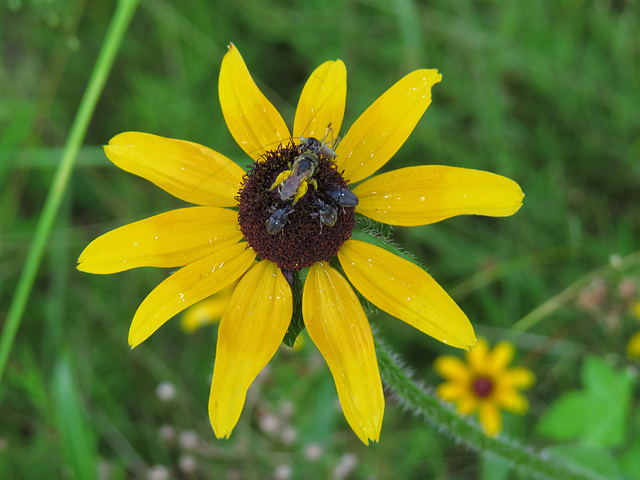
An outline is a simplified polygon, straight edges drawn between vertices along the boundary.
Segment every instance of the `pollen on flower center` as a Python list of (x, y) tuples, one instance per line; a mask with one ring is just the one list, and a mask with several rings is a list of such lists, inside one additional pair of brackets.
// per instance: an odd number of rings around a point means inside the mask
[(239, 205), (238, 224), (247, 242), (261, 258), (274, 262), (282, 269), (298, 271), (320, 261), (327, 261), (335, 256), (339, 248), (350, 236), (355, 224), (355, 207), (357, 199), (348, 188), (347, 182), (337, 170), (332, 158), (318, 151), (305, 150), (303, 146), (290, 143), (266, 152), (259, 161), (255, 162), (243, 179), (243, 184), (238, 197)]
[(494, 386), (494, 382), (490, 378), (484, 377), (477, 377), (473, 382), (472, 388), (474, 393), (479, 397), (483, 398), (488, 397), (492, 393)]

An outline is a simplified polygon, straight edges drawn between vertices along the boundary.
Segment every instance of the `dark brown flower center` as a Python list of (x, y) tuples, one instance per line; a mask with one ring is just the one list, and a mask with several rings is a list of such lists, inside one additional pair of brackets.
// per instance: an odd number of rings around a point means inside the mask
[(277, 264), (281, 269), (295, 271), (308, 267), (319, 261), (327, 261), (335, 256), (340, 246), (350, 237), (355, 224), (355, 206), (358, 200), (348, 188), (346, 181), (338, 171), (332, 157), (323, 152), (306, 150), (299, 146), (292, 143), (278, 146), (276, 150), (266, 152), (260, 160), (254, 163), (243, 179), (243, 184), (238, 196), (239, 206), (238, 222), (244, 237), (260, 258), (269, 260)]
[(473, 382), (472, 388), (477, 397), (483, 398), (488, 397), (492, 392), (494, 387), (494, 383), (490, 378), (484, 377), (477, 377)]

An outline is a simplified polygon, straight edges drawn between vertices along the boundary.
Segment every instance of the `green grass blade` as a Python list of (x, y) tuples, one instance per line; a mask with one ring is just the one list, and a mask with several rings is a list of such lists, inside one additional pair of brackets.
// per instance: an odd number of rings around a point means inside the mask
[(54, 178), (45, 203), (27, 259), (14, 294), (0, 342), (0, 384), (16, 334), (18, 330), (43, 254), (46, 242), (49, 236), (67, 187), (80, 146), (85, 136), (88, 126), (118, 50), (139, 0), (120, 0), (117, 6), (95, 65), (66, 142), (59, 167)]
[(90, 426), (82, 400), (80, 391), (74, 377), (68, 355), (63, 355), (57, 363), (53, 374), (52, 393), (55, 415), (67, 466), (75, 479), (89, 480), (96, 477), (97, 471), (96, 439)]

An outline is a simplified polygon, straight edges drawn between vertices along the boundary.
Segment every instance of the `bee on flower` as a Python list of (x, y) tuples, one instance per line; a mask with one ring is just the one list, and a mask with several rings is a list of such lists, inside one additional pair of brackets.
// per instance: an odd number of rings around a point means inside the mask
[(486, 340), (480, 337), (475, 348), (465, 353), (466, 362), (457, 357), (445, 355), (437, 358), (434, 365), (435, 369), (446, 381), (438, 386), (436, 390), (437, 395), (444, 400), (456, 403), (459, 414), (468, 415), (478, 411), (479, 419), (487, 435), (496, 436), (502, 429), (501, 409), (523, 415), (528, 409), (528, 400), (518, 391), (530, 387), (536, 382), (533, 372), (523, 367), (508, 367), (514, 356), (514, 346), (510, 343), (505, 341), (498, 343), (491, 351)]
[(147, 179), (174, 196), (197, 206), (173, 210), (112, 230), (92, 242), (79, 257), (79, 270), (106, 275), (141, 266), (180, 268), (161, 283), (144, 300), (134, 315), (129, 334), (130, 346), (138, 346), (174, 315), (237, 281), (220, 321), (209, 407), (210, 421), (217, 437), (228, 437), (239, 419), (249, 386), (270, 360), (290, 328), (294, 314), (293, 285), (301, 284), (302, 296), (299, 308), (309, 337), (322, 354), (332, 373), (345, 418), (363, 443), (378, 441), (385, 405), (371, 329), (355, 290), (382, 310), (446, 344), (467, 350), (477, 342), (469, 319), (443, 289), (424, 270), (408, 260), (356, 236), (356, 214), (391, 225), (407, 226), (426, 225), (460, 214), (508, 216), (520, 209), (523, 193), (511, 179), (483, 171), (436, 165), (404, 168), (373, 176), (402, 146), (431, 102), (431, 88), (442, 79), (436, 70), (419, 69), (402, 78), (371, 105), (344, 134), (341, 141), (315, 149), (306, 147), (341, 131), (346, 99), (346, 70), (342, 60), (324, 62), (312, 74), (302, 90), (291, 131), (254, 82), (237, 48), (231, 44), (222, 62), (218, 93), (225, 122), (237, 143), (255, 161), (247, 172), (221, 153), (198, 144), (137, 132), (117, 134), (104, 149), (108, 158), (120, 168)]

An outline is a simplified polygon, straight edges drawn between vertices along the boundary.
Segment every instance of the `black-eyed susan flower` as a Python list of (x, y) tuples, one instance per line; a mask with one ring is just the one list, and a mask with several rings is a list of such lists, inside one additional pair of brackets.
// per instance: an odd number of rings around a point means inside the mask
[(480, 422), (487, 434), (493, 436), (500, 432), (502, 427), (501, 409), (523, 415), (528, 409), (527, 398), (518, 391), (533, 386), (535, 379), (533, 372), (523, 367), (508, 367), (514, 356), (514, 346), (510, 343), (505, 341), (498, 343), (492, 351), (484, 338), (479, 338), (475, 348), (465, 353), (466, 363), (454, 356), (442, 356), (437, 358), (434, 365), (435, 369), (446, 381), (437, 387), (437, 395), (444, 400), (456, 403), (457, 411), (463, 415), (467, 415), (478, 412)]
[(417, 70), (400, 79), (365, 111), (337, 145), (328, 140), (341, 129), (346, 97), (346, 68), (341, 60), (325, 62), (312, 73), (301, 94), (291, 134), (281, 116), (255, 85), (238, 50), (231, 44), (220, 69), (219, 94), (224, 118), (234, 139), (255, 162), (247, 173), (224, 155), (201, 145), (132, 131), (115, 136), (104, 149), (110, 160), (123, 169), (147, 179), (177, 197), (196, 206), (174, 210), (121, 227), (94, 240), (80, 256), (78, 269), (94, 273), (113, 273), (139, 266), (182, 267), (157, 286), (139, 306), (130, 327), (129, 342), (135, 348), (174, 315), (240, 279), (221, 318), (209, 405), (210, 420), (217, 437), (228, 437), (239, 418), (249, 386), (275, 353), (292, 321), (294, 302), (291, 285), (304, 279), (301, 308), (304, 325), (330, 368), (346, 420), (364, 443), (378, 439), (385, 405), (370, 326), (353, 287), (381, 309), (449, 345), (466, 349), (476, 344), (473, 328), (460, 308), (423, 269), (381, 247), (351, 238), (357, 213), (387, 224), (407, 226), (430, 224), (458, 214), (511, 215), (520, 208), (523, 195), (516, 182), (487, 172), (443, 166), (420, 166), (397, 170), (368, 179), (397, 152), (431, 102), (431, 87), (442, 79), (437, 70)]

